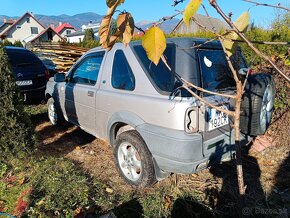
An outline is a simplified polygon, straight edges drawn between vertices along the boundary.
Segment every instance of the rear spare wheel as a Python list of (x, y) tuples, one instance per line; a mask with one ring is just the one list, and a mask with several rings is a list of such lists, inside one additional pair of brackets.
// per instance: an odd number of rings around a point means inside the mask
[(269, 126), (271, 119), (274, 107), (275, 89), (275, 85), (271, 75), (262, 73), (249, 76), (247, 84), (245, 88), (245, 92), (243, 96), (241, 107), (241, 120), (240, 124), (241, 132), (248, 135), (253, 136), (263, 135), (266, 131)]

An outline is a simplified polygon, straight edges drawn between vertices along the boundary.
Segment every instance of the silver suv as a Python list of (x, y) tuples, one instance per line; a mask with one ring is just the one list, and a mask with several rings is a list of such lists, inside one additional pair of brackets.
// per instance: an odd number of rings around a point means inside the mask
[[(112, 50), (108, 52), (101, 48), (92, 49), (81, 58), (71, 69), (67, 74), (59, 73), (48, 82), (46, 91), (49, 118), (53, 126), (68, 121), (78, 126), (87, 132), (110, 143), (113, 147), (116, 164), (122, 177), (130, 184), (143, 187), (151, 185), (172, 173), (178, 173), (191, 174), (232, 156), (234, 142), (230, 119), (227, 115), (216, 110), (208, 107), (193, 97), (185, 90), (181, 88), (179, 76), (194, 84), (209, 90), (228, 93), (235, 93), (235, 84), (228, 66), (220, 42), (216, 41), (202, 45), (197, 49), (187, 49), (194, 45), (203, 44), (207, 39), (179, 38), (175, 39), (167, 39), (167, 48), (164, 54), (173, 70), (169, 71), (162, 61), (156, 66), (148, 60), (147, 56), (140, 42), (134, 42), (125, 47), (121, 44), (116, 44)], [(245, 96), (243, 100), (242, 127), (243, 136), (263, 134), (267, 129), (271, 116), (275, 91), (271, 77), (264, 74), (258, 74), (250, 77)], [(200, 96), (212, 103), (231, 110), (234, 103), (225, 98), (202, 94), (193, 89)], [(233, 56), (237, 69), (243, 69), (247, 67), (241, 52)], [(261, 95), (253, 94), (253, 90)]]

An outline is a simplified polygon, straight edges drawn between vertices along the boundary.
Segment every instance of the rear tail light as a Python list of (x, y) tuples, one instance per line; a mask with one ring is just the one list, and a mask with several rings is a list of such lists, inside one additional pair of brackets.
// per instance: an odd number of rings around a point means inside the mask
[(45, 77), (47, 81), (48, 81), (50, 77), (49, 70), (47, 68), (45, 71)]
[(199, 127), (198, 124), (198, 119), (199, 115), (198, 112), (198, 108), (190, 108), (186, 111), (185, 120), (185, 131), (188, 133), (193, 133), (198, 132)]

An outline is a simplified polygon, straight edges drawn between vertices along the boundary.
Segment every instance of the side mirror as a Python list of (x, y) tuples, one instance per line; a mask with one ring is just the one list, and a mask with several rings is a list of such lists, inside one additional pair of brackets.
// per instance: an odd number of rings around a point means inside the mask
[(57, 82), (65, 82), (66, 78), (66, 74), (64, 73), (56, 73), (54, 76), (54, 81)]

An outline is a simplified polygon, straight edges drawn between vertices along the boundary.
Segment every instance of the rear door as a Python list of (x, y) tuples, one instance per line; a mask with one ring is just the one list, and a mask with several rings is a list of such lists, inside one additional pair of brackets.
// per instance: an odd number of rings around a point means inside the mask
[[(205, 157), (213, 153), (219, 157), (220, 157), (230, 149), (233, 142), (233, 137), (230, 118), (224, 113), (202, 104), (200, 108), (200, 120), (202, 121), (200, 124), (200, 129), (203, 133), (203, 150)], [(234, 95), (235, 83), (233, 76), (229, 67), (223, 50), (215, 49), (199, 49), (198, 51), (199, 63), (201, 74), (203, 88), (210, 91), (226, 93)], [(230, 102), (228, 98), (204, 94), (203, 97), (206, 101), (211, 103), (224, 109), (230, 109)]]
[(95, 135), (96, 129), (96, 96), (99, 85), (98, 79), (102, 64), (105, 52), (96, 52), (85, 57), (74, 67), (70, 73), (69, 77), (69, 81), (62, 90), (64, 93), (64, 105), (65, 113), (69, 121), (77, 125), (89, 132)]

